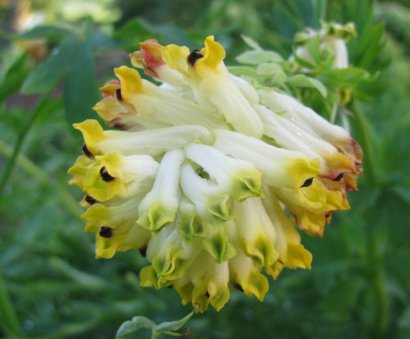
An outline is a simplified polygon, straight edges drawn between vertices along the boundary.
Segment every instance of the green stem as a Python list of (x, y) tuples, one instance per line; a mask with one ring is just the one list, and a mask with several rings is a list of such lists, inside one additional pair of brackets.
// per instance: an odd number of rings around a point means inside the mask
[[(26, 157), (20, 154), (16, 158), (15, 163), (30, 175), (46, 186), (53, 189), (57, 191), (57, 195), (62, 203), (73, 216), (78, 217), (81, 213), (81, 209), (78, 204), (76, 200), (65, 190), (61, 189), (61, 187), (53, 181), (51, 181), (49, 175), (43, 170), (38, 166)], [(10, 146), (0, 139), (0, 154), (6, 157), (11, 157), (15, 153)]]
[(4, 331), (7, 336), (12, 337), (22, 338), (24, 333), (20, 325), (20, 323), (13, 305), (10, 299), (5, 283), (0, 274), (0, 326)]
[(32, 114), (26, 124), (23, 128), (19, 134), (12, 154), (7, 163), (6, 167), (0, 180), (0, 196), (8, 181), (14, 167), (17, 158), (19, 154), (22, 147), (24, 141), (29, 131), (34, 123), (36, 119), (42, 111), (44, 107), (47, 103), (49, 98), (50, 93), (46, 94), (42, 98), (37, 104)]

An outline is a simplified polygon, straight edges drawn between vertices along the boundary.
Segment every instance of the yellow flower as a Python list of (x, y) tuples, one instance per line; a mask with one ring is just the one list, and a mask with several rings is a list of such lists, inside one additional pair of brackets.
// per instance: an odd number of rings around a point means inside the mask
[(141, 51), (131, 53), (132, 63), (163, 84), (159, 85), (143, 79), (135, 69), (124, 66), (114, 69), (117, 79), (109, 81), (101, 89), (103, 99), (93, 107), (108, 124), (125, 130), (106, 130), (95, 120), (88, 120), (74, 125), (84, 136), (83, 154), (68, 171), (73, 177), (69, 182), (80, 187), (86, 195), (81, 203), (87, 209), (82, 216), (86, 223), (86, 231), (96, 233), (96, 258), (112, 258), (117, 251), (139, 250), (146, 256), (147, 264), (140, 272), (141, 286), (156, 288), (172, 287), (180, 294), (183, 304), (192, 303), (198, 312), (203, 312), (210, 305), (219, 310), (227, 303), (233, 287), (262, 301), (269, 289), (268, 274), (276, 280), (284, 268), (311, 269), (312, 256), (302, 245), (298, 228), (313, 236), (321, 236), (333, 213), (349, 208), (345, 190), (356, 189), (356, 179), (361, 173), (361, 149), (346, 130), (330, 123), (292, 97), (267, 88), (257, 90), (247, 80), (230, 74), (223, 62), (226, 50), (210, 35), (200, 51), (190, 51), (187, 47), (173, 45), (163, 46), (151, 39), (141, 44)]

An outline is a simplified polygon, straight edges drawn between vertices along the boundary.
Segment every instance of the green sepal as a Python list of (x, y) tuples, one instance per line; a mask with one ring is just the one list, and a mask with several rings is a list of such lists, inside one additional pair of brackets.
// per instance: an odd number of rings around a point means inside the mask
[(176, 211), (168, 209), (168, 207), (160, 203), (153, 203), (148, 209), (145, 213), (144, 213), (138, 218), (137, 223), (147, 229), (152, 231), (156, 231), (160, 229), (165, 225), (170, 223), (175, 220)]
[(216, 231), (206, 239), (204, 240), (203, 245), (207, 252), (219, 263), (230, 259), (236, 254), (236, 250), (233, 244), (228, 240), (229, 238), (226, 233), (224, 229)]

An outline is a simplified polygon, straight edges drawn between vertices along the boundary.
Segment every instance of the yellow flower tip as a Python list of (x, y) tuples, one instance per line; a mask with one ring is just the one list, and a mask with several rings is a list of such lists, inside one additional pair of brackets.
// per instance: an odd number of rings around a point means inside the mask
[(194, 297), (192, 300), (192, 303), (196, 314), (204, 313), (208, 307), (209, 302), (209, 298), (205, 295), (204, 294), (195, 296)]
[(212, 306), (216, 311), (220, 311), (223, 307), (228, 301), (230, 297), (230, 293), (229, 289), (227, 285), (222, 286), (218, 286), (213, 283), (208, 284), (209, 301)]
[(272, 276), (273, 279), (276, 280), (278, 278), (284, 267), (283, 263), (282, 263), (278, 260), (272, 265), (266, 269), (267, 273)]
[(113, 177), (117, 177), (121, 176), (121, 168), (123, 165), (123, 160), (121, 156), (117, 153), (107, 153), (101, 156), (97, 156), (96, 159), (100, 162), (102, 166), (104, 166), (109, 174)]
[(182, 304), (185, 305), (192, 301), (192, 294), (194, 289), (194, 285), (190, 282), (181, 284), (181, 281), (176, 281), (173, 285), (173, 286), (178, 293), (180, 295)]
[(324, 173), (322, 174), (330, 178), (336, 178), (343, 173), (356, 172), (356, 165), (347, 155), (339, 153), (335, 153), (337, 154), (333, 154), (325, 155), (324, 157), (326, 164), (329, 169), (329, 173)]
[(345, 183), (346, 187), (346, 189), (351, 191), (355, 191), (358, 189), (357, 182), (357, 176), (353, 174), (349, 173), (345, 173), (347, 174), (344, 174), (343, 182)]
[(87, 150), (94, 155), (99, 154), (100, 152), (97, 146), (97, 144), (106, 138), (104, 131), (100, 124), (97, 120), (91, 119), (87, 119), (82, 122), (73, 124), (73, 128), (80, 131), (83, 136)]
[(188, 47), (184, 46), (180, 46), (172, 44), (165, 46), (162, 50), (162, 58), (170, 68), (174, 69), (184, 74), (187, 74), (189, 69), (187, 60), (189, 55), (190, 55), (190, 51)]
[(258, 272), (254, 272), (249, 276), (249, 280), (245, 284), (241, 285), (246, 295), (254, 295), (258, 300), (262, 302), (265, 296), (269, 289), (269, 284), (267, 278), (262, 274)]
[(204, 40), (205, 47), (200, 51), (203, 56), (203, 58), (198, 59), (197, 64), (206, 66), (217, 70), (217, 67), (224, 59), (226, 55), (226, 52), (224, 48), (220, 43), (216, 42), (214, 36), (210, 35)]
[(129, 101), (132, 96), (143, 92), (143, 87), (142, 80), (137, 70), (126, 66), (120, 66), (122, 67), (114, 68), (114, 72), (120, 81), (121, 85), (121, 94), (124, 100)]
[(274, 263), (278, 258), (278, 254), (273, 245), (271, 241), (265, 236), (258, 236), (253, 243), (245, 242), (244, 244), (245, 248), (244, 249), (246, 254), (253, 259), (256, 264), (261, 267), (268, 267), (274, 264)]
[(114, 241), (110, 238), (105, 238), (101, 236), (98, 234), (96, 234), (96, 242), (95, 255), (96, 259), (108, 259), (112, 258), (115, 254), (119, 243)]
[(103, 86), (99, 88), (100, 92), (102, 93), (104, 97), (108, 96), (112, 96), (115, 95), (117, 90), (120, 89), (120, 83), (117, 79), (114, 79), (110, 80)]
[(287, 172), (291, 178), (294, 178), (295, 187), (306, 187), (312, 183), (312, 179), (318, 175), (320, 171), (320, 160), (318, 159), (309, 160), (302, 158), (295, 158), (287, 164)]
[(158, 283), (156, 273), (153, 267), (151, 266), (146, 266), (145, 268), (144, 266), (140, 272), (140, 286), (143, 287), (150, 287), (154, 286), (154, 287), (158, 288)]
[(146, 74), (155, 78), (158, 78), (158, 74), (156, 73), (156, 69), (161, 66), (165, 64), (165, 63), (162, 57), (162, 51), (164, 48), (156, 39), (150, 39), (140, 43), (141, 50), (131, 53), (130, 56), (131, 62), (133, 66), (139, 68), (143, 68)]
[(292, 269), (298, 268), (307, 269), (311, 269), (312, 258), (312, 254), (303, 247), (303, 245), (299, 244), (290, 243), (289, 245), (288, 243), (288, 253), (286, 262), (285, 266), (289, 268), (294, 268)]

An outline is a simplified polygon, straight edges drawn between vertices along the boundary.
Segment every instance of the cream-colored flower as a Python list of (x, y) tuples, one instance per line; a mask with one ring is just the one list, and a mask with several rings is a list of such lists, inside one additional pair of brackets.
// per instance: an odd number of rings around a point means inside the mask
[(276, 279), (284, 268), (310, 269), (312, 256), (302, 245), (298, 228), (311, 235), (321, 236), (334, 211), (349, 209), (345, 190), (356, 188), (356, 179), (361, 173), (361, 149), (347, 131), (326, 121), (315, 112), (292, 97), (267, 88), (255, 88), (245, 79), (230, 74), (223, 62), (225, 50), (212, 36), (205, 39), (205, 47), (198, 51), (190, 51), (187, 47), (173, 45), (163, 46), (151, 39), (141, 44), (141, 50), (131, 54), (132, 63), (163, 84), (158, 85), (143, 79), (135, 69), (124, 66), (115, 69), (116, 80), (109, 81), (101, 89), (104, 98), (93, 107), (109, 126), (122, 127), (124, 131), (104, 130), (95, 119), (73, 125), (84, 135), (83, 153), (68, 172), (73, 176), (70, 182), (80, 187), (86, 194), (81, 203), (87, 209), (81, 217), (86, 221), (86, 231), (96, 233), (96, 258), (111, 258), (118, 251), (135, 249), (145, 253), (148, 265), (140, 271), (141, 286), (154, 288), (173, 287), (179, 293), (184, 304), (192, 302), (197, 311), (202, 312), (210, 305), (219, 310), (227, 303), (233, 287), (262, 301), (269, 289), (268, 275)]

